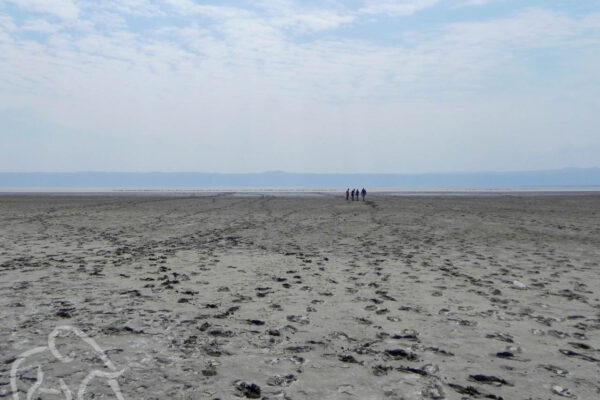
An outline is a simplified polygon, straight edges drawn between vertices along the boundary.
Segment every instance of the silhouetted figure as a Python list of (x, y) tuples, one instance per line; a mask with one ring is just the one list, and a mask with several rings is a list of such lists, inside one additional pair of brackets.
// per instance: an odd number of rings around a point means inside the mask
[(361, 200), (360, 199), (359, 197), (359, 193), (360, 193), (358, 189), (355, 189), (356, 202), (357, 201)]
[(365, 189), (366, 188), (362, 188), (361, 195), (362, 193), (362, 200), (365, 201), (365, 198), (367, 193)]
[(351, 192), (351, 196), (353, 202), (354, 200), (355, 194), (355, 190), (353, 189)]
[(349, 199), (350, 191), (348, 187), (345, 194), (346, 201), (350, 200)]

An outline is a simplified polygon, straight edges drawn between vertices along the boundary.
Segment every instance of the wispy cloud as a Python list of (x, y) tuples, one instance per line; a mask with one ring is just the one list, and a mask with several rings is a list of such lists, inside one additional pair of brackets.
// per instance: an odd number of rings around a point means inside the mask
[(44, 0), (6, 0), (25, 10), (40, 13), (52, 14), (61, 18), (68, 19), (78, 18), (79, 13), (79, 9), (73, 1), (74, 0), (54, 0), (50, 1)]
[[(52, 80), (39, 81), (39, 76), (81, 76), (82, 80), (90, 72), (87, 66), (102, 65), (98, 73), (111, 71), (107, 64), (119, 61), (129, 66), (122, 74), (137, 76), (136, 69), (160, 71), (161, 79), (179, 79), (178, 71), (187, 67), (198, 76), (225, 75), (244, 76), (248, 79), (269, 77), (275, 87), (297, 86), (315, 96), (334, 99), (349, 98), (360, 99), (395, 96), (444, 85), (455, 84), (470, 87), (477, 77), (504, 67), (506, 60), (518, 58), (519, 49), (571, 46), (597, 39), (597, 14), (578, 18), (546, 10), (530, 9), (508, 17), (478, 22), (451, 23), (416, 33), (403, 34), (404, 44), (390, 45), (340, 37), (316, 38), (299, 43), (286, 30), (315, 31), (333, 29), (345, 23), (352, 23), (357, 17), (337, 11), (319, 10), (295, 14), (286, 9), (264, 16), (257, 15), (255, 11), (217, 6), (199, 5), (189, 0), (166, 0), (182, 13), (197, 13), (218, 19), (218, 24), (208, 29), (189, 18), (175, 25), (165, 24), (145, 33), (129, 30), (124, 21), (114, 21), (114, 26), (119, 28), (111, 32), (94, 30), (75, 33), (43, 19), (28, 19), (19, 29), (23, 31), (36, 31), (48, 34), (46, 45), (38, 45), (35, 54), (28, 51), (34, 43), (14, 33), (14, 21), (4, 18), (2, 34), (11, 36), (13, 41), (2, 43), (7, 55), (39, 58), (34, 64), (45, 70), (37, 75), (32, 69), (21, 70), (16, 63), (4, 66), (32, 87), (54, 85)], [(98, 21), (99, 15), (84, 15), (82, 19)], [(414, 6), (426, 4), (425, 2), (393, 2)]]
[(166, 4), (170, 5), (173, 10), (183, 15), (203, 15), (214, 18), (233, 18), (248, 17), (253, 14), (242, 8), (228, 6), (200, 4), (190, 0), (164, 0)]
[(405, 16), (413, 14), (419, 11), (436, 5), (441, 0), (369, 0), (365, 6), (359, 10), (361, 13), (372, 14), (385, 14), (393, 16)]
[(25, 21), (21, 29), (25, 31), (29, 31), (43, 33), (48, 34), (57, 32), (61, 30), (61, 25), (53, 24), (44, 19), (31, 19), (26, 21)]
[[(227, 149), (227, 143), (239, 144), (238, 156), (248, 149), (275, 144), (300, 150), (277, 161), (297, 166), (303, 162), (300, 151), (311, 143), (322, 143), (327, 149), (344, 142), (348, 153), (366, 149), (388, 155), (397, 144), (424, 151), (419, 132), (432, 147), (436, 133), (448, 129), (450, 137), (466, 137), (483, 147), (477, 136), (482, 129), (467, 107), (477, 100), (481, 113), (509, 131), (508, 122), (492, 118), (492, 109), (510, 109), (510, 104), (532, 105), (531, 93), (542, 89), (546, 97), (564, 99), (567, 88), (580, 105), (593, 104), (598, 83), (594, 66), (600, 67), (600, 26), (600, 13), (575, 14), (544, 8), (518, 8), (507, 14), (449, 23), (413, 24), (419, 28), (404, 28), (400, 21), (418, 17), (420, 10), (443, 6), (436, 1), (369, 1), (352, 8), (339, 2), (262, 1), (236, 6), (188, 0), (125, 0), (117, 2), (65, 1), (52, 3), (31, 1), (13, 3), (32, 11), (25, 19), (0, 15), (0, 85), (0, 109), (25, 108), (49, 124), (55, 124), (73, 132), (124, 138), (130, 143), (173, 143), (181, 139), (189, 146), (178, 146), (178, 152), (200, 147), (207, 160), (219, 161), (212, 155)], [(563, 52), (569, 55), (560, 59), (573, 73), (550, 72), (530, 57), (536, 54), (550, 59)], [(373, 33), (381, 29), (373, 15), (385, 15), (399, 20), (393, 37), (379, 38)], [(534, 79), (551, 73), (552, 88), (535, 88)], [(545, 110), (537, 106), (521, 126), (532, 126)], [(464, 134), (456, 117), (471, 121)], [(493, 97), (494, 91), (511, 95), (501, 102)], [(59, 11), (59, 5), (71, 4), (77, 11)], [(380, 161), (381, 169), (391, 170), (391, 163)], [(407, 152), (405, 159), (420, 163)], [(264, 164), (254, 159), (255, 169)], [(328, 156), (322, 151), (312, 158)], [(406, 139), (395, 137), (405, 131)]]
[(481, 6), (495, 2), (501, 1), (503, 0), (462, 0), (464, 1), (458, 5), (461, 6)]

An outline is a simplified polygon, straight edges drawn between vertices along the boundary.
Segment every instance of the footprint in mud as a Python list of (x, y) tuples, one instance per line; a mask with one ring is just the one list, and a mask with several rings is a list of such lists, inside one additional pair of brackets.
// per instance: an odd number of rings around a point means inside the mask
[(346, 363), (352, 363), (361, 364), (363, 363), (355, 359), (355, 357), (351, 355), (339, 355), (338, 358), (339, 361)]
[(559, 349), (559, 352), (568, 357), (573, 357), (592, 362), (600, 362), (600, 359), (595, 358), (581, 353), (576, 352), (566, 349)]
[(495, 332), (497, 333), (488, 334), (487, 333), (486, 338), (493, 339), (509, 343), (513, 343), (514, 341), (513, 337), (509, 334), (499, 333)]
[(564, 368), (552, 365), (539, 365), (538, 367), (545, 369), (555, 374), (563, 377), (568, 375), (569, 371)]
[(261, 398), (261, 388), (257, 384), (253, 383), (248, 383), (240, 381), (235, 381), (235, 387), (238, 393), (247, 398), (253, 399), (257, 399)]
[(402, 349), (388, 349), (390, 350), (385, 350), (384, 355), (385, 353), (386, 358), (396, 360), (402, 360), (400, 359), (411, 361), (418, 361), (419, 359), (418, 355), (412, 352)]
[(308, 317), (300, 315), (288, 315), (286, 318), (288, 321), (300, 324), (301, 325), (306, 325), (310, 323), (310, 321), (308, 318)]
[(505, 380), (505, 379), (493, 376), (489, 376), (480, 374), (476, 374), (474, 375), (470, 375), (468, 380), (480, 383), (488, 384), (496, 386), (501, 386), (505, 385), (510, 386), (514, 386)]
[(297, 381), (297, 377), (295, 375), (291, 374), (287, 374), (285, 375), (276, 375), (268, 378), (266, 382), (268, 386), (281, 386), (286, 387), (290, 385), (294, 382)]

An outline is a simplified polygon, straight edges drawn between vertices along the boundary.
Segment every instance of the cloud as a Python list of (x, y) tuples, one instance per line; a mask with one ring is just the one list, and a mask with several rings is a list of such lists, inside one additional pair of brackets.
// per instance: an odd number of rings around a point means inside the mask
[(161, 9), (160, 4), (152, 0), (120, 0), (116, 3), (110, 2), (107, 3), (117, 11), (127, 14), (132, 15), (136, 15), (149, 17), (164, 16), (165, 12)]
[[(130, 66), (123, 74), (135, 74), (136, 68), (146, 69), (149, 65), (156, 70), (165, 69), (168, 77), (176, 77), (176, 71), (184, 67), (204, 76), (229, 74), (248, 77), (261, 76), (273, 81), (275, 87), (297, 87), (323, 98), (351, 98), (386, 97), (417, 92), (438, 86), (459, 85), (471, 86), (482, 75), (504, 67), (507, 61), (516, 58), (517, 49), (567, 46), (590, 41), (589, 35), (599, 19), (591, 15), (578, 19), (550, 11), (530, 9), (508, 17), (479, 22), (454, 23), (404, 36), (405, 44), (386, 45), (338, 37), (318, 38), (298, 43), (286, 30), (313, 31), (332, 29), (344, 23), (351, 23), (357, 17), (334, 10), (310, 10), (295, 14), (287, 8), (271, 11), (271, 15), (261, 16), (252, 11), (199, 5), (187, 0), (168, 0), (181, 9), (210, 15), (218, 19), (215, 25), (200, 25), (191, 18), (183, 23), (160, 25), (146, 33), (131, 31), (124, 22), (117, 20), (111, 25), (117, 28), (110, 32), (59, 33), (58, 27), (40, 19), (28, 20), (22, 29), (53, 32), (46, 47), (35, 56), (47, 58), (36, 63), (41, 66), (49, 64), (48, 71), (71, 67), (62, 60), (83, 64), (104, 65), (110, 71), (108, 64), (114, 60), (121, 60)], [(28, 56), (27, 51), (11, 47), (6, 53)], [(36, 82), (35, 73), (15, 70), (18, 75), (33, 74), (26, 79)], [(85, 77), (87, 67), (76, 73)], [(67, 70), (56, 74), (72, 76)]]
[[(537, 128), (536, 138), (544, 141), (545, 132), (558, 132), (558, 128), (539, 122), (542, 118), (555, 123), (567, 98), (575, 104), (566, 108), (579, 118), (580, 137), (595, 119), (576, 107), (597, 108), (599, 54), (600, 13), (579, 16), (543, 9), (518, 9), (508, 15), (451, 23), (423, 25), (418, 30), (398, 29), (393, 41), (361, 36), (373, 21), (372, 14), (403, 16), (434, 5), (434, 1), (369, 2), (363, 9), (351, 9), (336, 3), (272, 1), (234, 7), (184, 0), (133, 0), (99, 3), (81, 0), (78, 20), (59, 21), (32, 14), (18, 26), (9, 16), (0, 16), (0, 76), (11, 77), (0, 81), (0, 109), (23, 108), (58, 131), (62, 128), (85, 149), (84, 137), (74, 138), (79, 133), (95, 138), (88, 143), (112, 152), (120, 169), (128, 169), (128, 159), (122, 147), (140, 149), (133, 165), (139, 169), (238, 170), (282, 169), (299, 170), (308, 160), (323, 170), (356, 168), (332, 148), (348, 154), (375, 154), (375, 170), (392, 170), (414, 166), (427, 170), (423, 155), (429, 152), (442, 161), (461, 142), (478, 155), (471, 159), (485, 163), (485, 141), (509, 150), (517, 136), (508, 143), (489, 135), (524, 134)], [(527, 56), (539, 51), (568, 54), (560, 57), (571, 72), (550, 74), (552, 87), (538, 87), (528, 78), (551, 73), (531, 63)], [(168, 168), (154, 163), (165, 149)], [(274, 156), (260, 158), (261, 149), (276, 149)], [(520, 121), (503, 121), (501, 114), (519, 115)], [(455, 160), (453, 166), (467, 169), (475, 166)], [(46, 36), (28, 35), (26, 31), (46, 32)], [(102, 156), (90, 168), (101, 169)], [(554, 100), (542, 105), (537, 96)], [(232, 154), (235, 160), (218, 155)], [(495, 125), (487, 131), (486, 122)], [(494, 160), (501, 166), (500, 154)]]
[(4, 15), (0, 15), (0, 33), (5, 34), (7, 34), (16, 31), (17, 29), (13, 19), (11, 17)]
[(573, 18), (561, 13), (540, 9), (528, 9), (506, 18), (500, 18), (482, 22), (454, 23), (446, 26), (444, 37), (448, 44), (461, 43), (466, 45), (499, 49), (505, 52), (515, 48), (546, 48), (569, 45), (576, 45), (581, 39), (581, 35), (587, 36), (591, 34), (600, 32), (600, 27), (595, 25), (600, 14), (591, 14), (581, 18)]
[(51, 14), (64, 19), (74, 19), (78, 17), (80, 11), (79, 9), (72, 0), (6, 0), (12, 3), (23, 9), (34, 12)]
[[(355, 21), (356, 17), (352, 11), (340, 6), (335, 6), (330, 9), (331, 4), (325, 3), (321, 3), (317, 6), (313, 6), (288, 0), (272, 0), (270, 1), (257, 1), (255, 4), (258, 10), (256, 17), (263, 19), (266, 23), (279, 28), (289, 29), (295, 32), (303, 33), (334, 29), (351, 23)], [(259, 15), (264, 14), (262, 18)]]
[(191, 0), (164, 0), (174, 11), (182, 15), (202, 15), (213, 18), (218, 19), (235, 18), (248, 17), (252, 16), (252, 13), (242, 8), (217, 5), (213, 5), (199, 4)]
[[(507, 72), (518, 61), (520, 49), (580, 45), (591, 45), (585, 34), (596, 26), (593, 16), (578, 19), (543, 10), (527, 10), (511, 17), (480, 22), (455, 23), (405, 37), (406, 45), (383, 45), (365, 41), (331, 37), (297, 42), (285, 32), (290, 26), (296, 29), (324, 29), (336, 25), (337, 17), (304, 17), (310, 14), (297, 14), (299, 22), (281, 12), (272, 17), (260, 18), (247, 11), (234, 12), (235, 18), (226, 18), (210, 29), (192, 22), (182, 25), (165, 25), (163, 29), (154, 28), (150, 34), (135, 33), (124, 26), (112, 32), (92, 32), (78, 34), (55, 31), (49, 38), (46, 46), (35, 45), (36, 50), (31, 52), (33, 42), (21, 39), (0, 49), (10, 59), (28, 60), (28, 68), (18, 67), (24, 62), (8, 62), (0, 72), (32, 90), (48, 90), (58, 93), (72, 92), (70, 96), (88, 98), (89, 90), (80, 92), (80, 87), (112, 87), (118, 92), (132, 90), (123, 96), (136, 105), (137, 85), (147, 87), (147, 99), (162, 97), (169, 92), (175, 93), (173, 101), (190, 95), (177, 92), (177, 88), (188, 86), (210, 87), (214, 90), (243, 97), (258, 85), (265, 96), (280, 97), (282, 93), (322, 102), (380, 101), (418, 96), (439, 96), (440, 91), (471, 90), (488, 85), (490, 75)], [(56, 27), (41, 20), (27, 21), (23, 28), (51, 31)]]
[(494, 2), (501, 1), (499, 0), (465, 0), (458, 6), (481, 6)]
[(421, 10), (432, 7), (437, 4), (441, 0), (370, 0), (364, 7), (359, 10), (361, 13), (370, 14), (384, 14), (392, 16), (405, 16), (413, 14)]
[(340, 14), (334, 11), (322, 10), (323, 11), (318, 11), (302, 13), (290, 13), (284, 16), (273, 18), (272, 23), (276, 26), (297, 29), (301, 31), (319, 31), (332, 29), (340, 27), (342, 25), (352, 23), (355, 19), (354, 15), (346, 14)]
[(92, 14), (97, 12), (104, 13), (118, 13), (119, 16), (124, 17), (128, 16), (155, 17), (163, 17), (167, 15), (167, 13), (163, 8), (162, 0), (121, 0), (117, 1), (103, 1), (87, 2), (83, 3), (87, 12)]
[(21, 29), (25, 31), (29, 31), (48, 34), (57, 32), (62, 29), (59, 25), (53, 24), (43, 19), (33, 19), (29, 20), (26, 20), (23, 25)]

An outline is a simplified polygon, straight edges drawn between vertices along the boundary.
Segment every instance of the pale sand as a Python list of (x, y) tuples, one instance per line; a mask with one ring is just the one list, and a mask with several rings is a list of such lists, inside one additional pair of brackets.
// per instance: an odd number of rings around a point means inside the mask
[[(149, 197), (1, 196), (0, 204), (0, 398), (13, 398), (9, 374), (16, 356), (37, 346), (45, 346), (47, 335), (58, 325), (74, 325), (100, 344), (118, 369), (127, 369), (117, 380), (125, 399), (226, 399), (243, 396), (238, 379), (247, 383), (246, 397), (258, 397), (257, 385), (263, 398), (298, 399), (397, 399), (448, 398), (558, 399), (562, 398), (595, 399), (600, 397), (600, 201), (599, 195), (454, 197), (370, 197), (367, 202), (347, 202), (340, 198)], [(22, 400), (36, 380), (35, 362), (42, 364), (44, 388), (58, 388), (62, 378), (74, 393), (87, 372), (104, 365), (91, 347), (70, 335), (56, 339), (60, 352), (71, 353), (74, 361), (63, 363), (47, 352), (24, 359), (16, 378)], [(114, 398), (105, 378), (96, 378), (87, 388), (87, 398)], [(40, 399), (65, 398), (41, 393)]]

